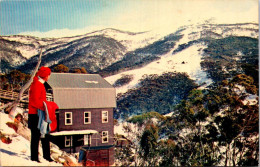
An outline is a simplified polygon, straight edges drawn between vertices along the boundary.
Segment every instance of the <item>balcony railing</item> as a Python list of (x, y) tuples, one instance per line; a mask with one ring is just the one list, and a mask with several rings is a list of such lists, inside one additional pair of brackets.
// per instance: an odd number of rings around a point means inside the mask
[(46, 97), (47, 101), (54, 101), (53, 96), (51, 93), (46, 93)]

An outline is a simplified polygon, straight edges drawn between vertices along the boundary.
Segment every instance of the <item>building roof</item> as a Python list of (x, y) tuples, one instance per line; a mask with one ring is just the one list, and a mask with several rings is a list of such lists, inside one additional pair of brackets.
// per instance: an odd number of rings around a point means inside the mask
[(86, 74), (64, 73), (52, 73), (50, 78), (47, 83), (52, 88), (53, 94), (54, 102), (56, 102), (60, 109), (65, 109), (86, 108), (112, 108), (116, 107), (116, 92), (115, 88), (99, 75), (97, 74)]
[(52, 87), (53, 88), (114, 88), (108, 82), (99, 75), (97, 74), (86, 74), (68, 73), (52, 73), (50, 78), (48, 81), (48, 82)]

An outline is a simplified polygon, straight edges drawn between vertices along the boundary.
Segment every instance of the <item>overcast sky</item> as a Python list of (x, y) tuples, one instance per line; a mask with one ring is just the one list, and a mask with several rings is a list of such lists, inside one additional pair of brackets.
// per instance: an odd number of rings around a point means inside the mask
[(30, 34), (43, 37), (46, 36), (67, 36), (85, 33), (98, 29), (107, 28), (116, 28), (122, 30), (137, 32), (158, 29), (171, 30), (187, 24), (201, 23), (208, 19), (215, 23), (240, 23), (251, 22), (258, 23), (258, 0), (0, 0), (1, 31), (1, 35), (26, 34)]

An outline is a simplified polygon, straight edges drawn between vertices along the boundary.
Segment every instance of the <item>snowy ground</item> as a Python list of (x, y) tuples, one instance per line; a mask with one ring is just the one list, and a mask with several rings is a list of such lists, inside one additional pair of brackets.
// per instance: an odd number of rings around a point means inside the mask
[(0, 166), (62, 166), (64, 165), (54, 162), (49, 162), (45, 160), (42, 156), (42, 150), (43, 149), (39, 148), (40, 156), (39, 154), (39, 159), (41, 163), (38, 163), (30, 160), (30, 142), (21, 136), (16, 133), (13, 129), (8, 127), (5, 122), (12, 122), (12, 120), (8, 118), (8, 115), (4, 113), (0, 112), (0, 128), (1, 132), (12, 139), (12, 141), (10, 144), (6, 144), (1, 141), (0, 142)]

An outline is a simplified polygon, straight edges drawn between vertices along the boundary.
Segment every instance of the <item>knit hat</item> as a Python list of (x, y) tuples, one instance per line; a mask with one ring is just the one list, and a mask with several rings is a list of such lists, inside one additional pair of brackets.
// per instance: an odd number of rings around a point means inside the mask
[(40, 78), (44, 78), (50, 75), (51, 73), (51, 72), (50, 68), (42, 66), (38, 71), (36, 75), (37, 76), (42, 77)]
[(38, 76), (42, 78), (44, 78), (51, 74), (51, 69), (47, 67), (41, 67), (36, 74), (33, 79), (34, 80), (38, 80)]

